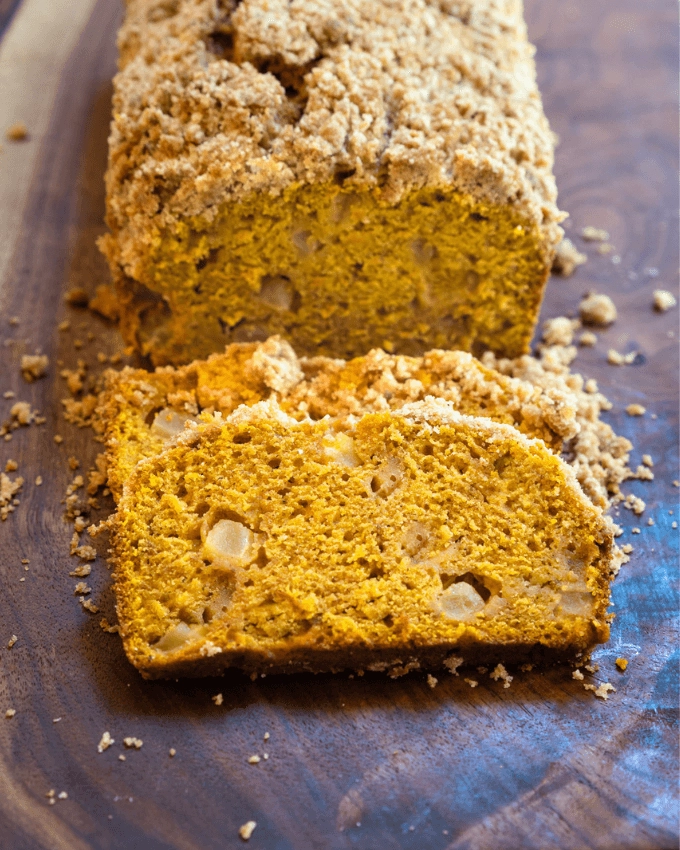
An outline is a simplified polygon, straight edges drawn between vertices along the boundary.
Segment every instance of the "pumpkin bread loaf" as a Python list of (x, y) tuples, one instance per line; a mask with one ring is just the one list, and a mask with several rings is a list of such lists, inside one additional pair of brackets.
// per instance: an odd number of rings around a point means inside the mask
[(378, 350), (346, 362), (322, 357), (298, 359), (290, 345), (276, 336), (263, 343), (231, 344), (224, 353), (179, 368), (161, 367), (154, 372), (130, 368), (106, 373), (106, 388), (100, 396), (98, 418), (107, 448), (108, 483), (116, 499), (139, 460), (162, 451), (168, 440), (177, 435), (188, 421), (217, 411), (227, 416), (241, 404), (251, 405), (276, 395), (282, 409), (292, 417), (320, 419), (327, 415), (342, 420), (348, 416), (399, 408), (410, 402), (421, 400), (427, 395), (445, 399), (462, 414), (483, 416), (514, 426), (529, 436), (541, 438), (556, 452), (580, 431), (575, 418), (576, 404), (573, 393), (554, 387), (544, 390), (486, 367), (468, 353), (457, 351), (432, 351), (421, 357), (394, 356)]
[(239, 408), (229, 418), (190, 426), (162, 453), (139, 463), (127, 483), (111, 524), (119, 622), (127, 656), (146, 678), (214, 674), (233, 666), (254, 673), (355, 669), (388, 670), (395, 676), (419, 667), (571, 657), (606, 639), (612, 544), (611, 523), (584, 495), (571, 469), (539, 440), (527, 438), (513, 427), (459, 414), (446, 401), (429, 399), (399, 409), (345, 420), (297, 421), (286, 415), (273, 400)]
[(124, 338), (157, 364), (182, 363), (220, 351), (231, 341), (260, 341), (279, 333), (305, 355), (356, 356), (376, 346), (416, 356), (436, 346), (516, 356), (527, 350), (560, 231), (553, 174), (553, 136), (544, 116), (520, 0), (345, 0), (171, 0), (128, 0), (121, 32), (106, 186), (109, 233), (101, 243), (114, 277)]

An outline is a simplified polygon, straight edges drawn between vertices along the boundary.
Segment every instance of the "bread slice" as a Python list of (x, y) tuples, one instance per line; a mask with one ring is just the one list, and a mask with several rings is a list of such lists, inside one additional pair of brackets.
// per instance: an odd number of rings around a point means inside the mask
[(219, 412), (227, 416), (241, 404), (251, 405), (275, 396), (283, 410), (295, 418), (332, 416), (341, 420), (347, 416), (393, 409), (429, 396), (444, 398), (463, 414), (484, 416), (514, 426), (529, 436), (541, 438), (556, 452), (580, 430), (575, 418), (576, 405), (573, 393), (553, 387), (545, 391), (527, 382), (508, 377), (486, 367), (467, 352), (434, 350), (421, 357), (394, 356), (378, 349), (347, 362), (323, 357), (298, 359), (290, 344), (276, 336), (263, 343), (231, 344), (224, 352), (179, 368), (161, 367), (152, 373), (132, 368), (107, 372), (106, 387), (99, 400), (98, 419), (107, 447), (108, 483), (116, 499), (138, 461), (157, 453), (184, 427), (186, 421), (200, 418), (202, 412)]
[(114, 105), (106, 182), (108, 235), (101, 243), (114, 277), (125, 339), (157, 364), (184, 363), (222, 349), (229, 342), (261, 340), (276, 332), (293, 342), (301, 354), (352, 357), (379, 345), (404, 354), (420, 354), (436, 346), (516, 356), (527, 351), (560, 231), (552, 166), (554, 139), (543, 111), (520, 0), (429, 0), (319, 2), (315, 0), (172, 0), (128, 0), (119, 39), (121, 68), (114, 82)]
[(347, 420), (294, 421), (273, 400), (239, 408), (228, 419), (190, 427), (160, 454), (139, 463), (129, 479), (111, 524), (119, 623), (127, 656), (146, 678), (214, 674), (232, 666), (255, 673), (352, 669), (391, 670), (393, 674), (465, 661), (479, 663), (562, 658), (585, 652), (608, 637), (607, 609), (612, 558), (612, 525), (582, 492), (571, 469), (540, 440), (529, 439), (513, 427), (457, 413), (446, 401), (432, 399)]

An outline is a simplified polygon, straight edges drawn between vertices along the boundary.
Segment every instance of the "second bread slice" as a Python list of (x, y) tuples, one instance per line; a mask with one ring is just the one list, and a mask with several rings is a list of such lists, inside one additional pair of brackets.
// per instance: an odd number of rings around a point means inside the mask
[(572, 656), (606, 639), (612, 536), (608, 519), (585, 497), (571, 469), (540, 441), (527, 438), (512, 427), (458, 414), (446, 402), (429, 399), (392, 412), (369, 414), (340, 426), (330, 420), (295, 422), (272, 401), (238, 409), (227, 421), (188, 429), (164, 452), (140, 463), (128, 483), (112, 523), (118, 614), (127, 655), (146, 677), (214, 674), (233, 666), (252, 672), (322, 671), (355, 668), (403, 670), (439, 666), (452, 656), (476, 663)]

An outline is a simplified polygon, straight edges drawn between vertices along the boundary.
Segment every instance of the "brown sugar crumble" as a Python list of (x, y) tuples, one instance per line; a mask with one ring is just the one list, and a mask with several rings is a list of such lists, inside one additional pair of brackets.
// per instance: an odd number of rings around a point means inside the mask
[(594, 226), (589, 225), (582, 228), (581, 233), (581, 237), (586, 241), (595, 241), (604, 242), (609, 239), (609, 234), (606, 230), (594, 227)]
[(581, 302), (579, 306), (579, 312), (581, 319), (584, 323), (599, 326), (607, 326), (615, 321), (617, 317), (617, 309), (611, 297), (605, 294), (589, 293)]
[(9, 126), (5, 133), (6, 139), (13, 142), (24, 141), (28, 139), (29, 135), (27, 127), (25, 123), (20, 121)]
[(619, 366), (624, 365), (631, 365), (639, 354), (636, 350), (624, 355), (614, 349), (610, 348), (607, 353), (607, 360), (610, 364)]
[(654, 291), (653, 296), (653, 307), (658, 312), (665, 312), (678, 304), (675, 297), (670, 291), (659, 289)]
[(47, 355), (33, 354), (35, 355), (23, 355), (21, 359), (21, 372), (24, 379), (30, 383), (43, 377), (47, 374), (49, 363), (49, 359)]
[(572, 275), (578, 266), (583, 265), (587, 260), (587, 255), (578, 251), (576, 247), (570, 239), (565, 237), (558, 245), (551, 269), (552, 273), (564, 277), (568, 277)]
[(22, 488), (24, 481), (23, 477), (17, 477), (12, 480), (9, 476), (4, 473), (0, 473), (0, 521), (5, 521), (10, 513), (14, 511), (18, 503), (16, 495)]
[(580, 336), (578, 341), (579, 345), (586, 347), (592, 347), (596, 344), (598, 339), (596, 334), (590, 331), (584, 331)]
[(238, 831), (239, 835), (244, 841), (248, 841), (251, 837), (257, 825), (255, 821), (251, 820), (241, 826)]
[(97, 752), (102, 753), (105, 751), (115, 743), (115, 741), (107, 730), (103, 733), (97, 748)]
[(623, 673), (627, 668), (629, 663), (627, 659), (623, 657), (618, 657), (615, 661), (616, 667)]
[(509, 675), (504, 665), (499, 663), (489, 675), (494, 681), (503, 680), (503, 688), (509, 688), (513, 680), (513, 676)]
[(583, 689), (593, 692), (595, 696), (605, 701), (608, 699), (610, 693), (616, 692), (616, 688), (608, 682), (603, 682), (597, 686), (590, 684), (585, 684)]
[(75, 307), (86, 308), (89, 303), (89, 294), (84, 288), (72, 288), (64, 295), (64, 301), (70, 306)]

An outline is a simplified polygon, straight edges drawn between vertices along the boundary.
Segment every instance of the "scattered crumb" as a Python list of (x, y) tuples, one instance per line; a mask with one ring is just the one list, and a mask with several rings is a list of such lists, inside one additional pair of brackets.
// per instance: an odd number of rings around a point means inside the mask
[(591, 378), (587, 380), (584, 386), (584, 390), (589, 394), (595, 394), (599, 392), (598, 384), (597, 384), (596, 380)]
[(607, 242), (604, 242), (598, 245), (596, 249), (598, 253), (605, 256), (611, 254), (615, 250), (613, 245)]
[(644, 454), (642, 457), (642, 462), (645, 466), (650, 467), (650, 468), (654, 466), (654, 463), (652, 457), (648, 454)]
[(83, 578), (89, 576), (91, 572), (91, 568), (90, 564), (81, 564), (72, 571), (68, 572), (70, 577), (74, 577)]
[(53, 718), (52, 722), (55, 723), (57, 723), (61, 721), (62, 719), (62, 717), (56, 717), (58, 718)]
[(0, 473), (0, 521), (5, 521), (10, 513), (14, 511), (17, 503), (16, 495), (20, 490), (23, 485), (24, 481), (22, 477), (16, 477), (13, 481), (9, 476), (4, 473)]
[(139, 750), (143, 746), (143, 742), (141, 739), (134, 737), (125, 737), (123, 740), (123, 745), (127, 748), (133, 748)]
[(84, 561), (92, 561), (96, 559), (97, 555), (96, 549), (93, 546), (85, 545), (83, 546), (78, 546), (72, 549), (71, 554), (76, 556)]
[(459, 675), (457, 671), (460, 666), (464, 663), (464, 658), (457, 656), (453, 655), (444, 660), (443, 665), (454, 675)]
[(119, 760), (122, 761), (126, 761), (126, 757), (124, 754), (120, 754), (118, 757)]
[(257, 825), (255, 821), (252, 820), (247, 822), (240, 827), (238, 831), (239, 835), (244, 841), (248, 841), (251, 837)]
[(63, 441), (63, 437), (59, 434), (55, 434), (53, 438), (55, 444), (59, 445), (64, 442)]
[(102, 736), (100, 741), (97, 747), (98, 752), (102, 753), (114, 744), (115, 740), (113, 739), (108, 731), (105, 731)]
[(584, 674), (579, 670), (581, 669), (575, 669), (572, 674), (572, 678), (581, 681), (585, 679)]
[(615, 687), (608, 682), (604, 682), (597, 686), (589, 684), (584, 684), (584, 690), (593, 691), (595, 696), (607, 701), (609, 693), (616, 692)]
[(19, 401), (14, 404), (10, 410), (10, 416), (15, 420), (18, 425), (27, 426), (31, 424), (35, 416), (35, 411), (32, 413), (29, 402)]
[(605, 326), (610, 324), (616, 320), (617, 316), (617, 311), (614, 302), (608, 295), (591, 292), (582, 300), (579, 306), (579, 312), (581, 320), (585, 323), (600, 326)]
[(35, 486), (40, 486), (43, 484), (43, 480), (42, 476), (37, 476), (35, 480)]
[(609, 349), (607, 353), (607, 361), (613, 365), (628, 365), (632, 364), (637, 356), (638, 352), (634, 351), (624, 355), (613, 349)]
[(269, 732), (265, 732), (263, 737), (264, 741), (266, 741), (270, 739), (270, 734)]
[(647, 524), (649, 526), (654, 526), (655, 524), (654, 520), (650, 517), (649, 519), (648, 517)]
[(640, 528), (636, 527), (634, 527), (631, 529), (631, 533), (634, 534), (639, 534), (641, 533)]
[(572, 344), (575, 329), (579, 326), (580, 322), (561, 316), (546, 321), (543, 325), (542, 336), (542, 341), (548, 345), (567, 346)]
[(622, 672), (626, 670), (628, 665), (628, 661), (625, 657), (620, 657), (615, 660), (615, 664), (618, 669)]
[(65, 321), (60, 322), (57, 327), (60, 332), (64, 332), (69, 330), (70, 328), (70, 321), (66, 320), (63, 320)]
[(513, 676), (509, 675), (506, 669), (503, 664), (498, 664), (490, 674), (490, 678), (496, 681), (502, 679), (504, 684), (503, 685), (504, 688), (509, 688), (511, 683), (513, 679)]
[(10, 719), (14, 717), (16, 714), (16, 710), (12, 708), (10, 708), (6, 710), (5, 715), (6, 719)]
[(172, 759), (176, 754), (176, 749), (174, 748), (170, 748), (169, 751), (169, 755)]
[(478, 686), (478, 681), (469, 678), (465, 678), (464, 681), (472, 688), (474, 688)]
[(525, 663), (520, 666), (520, 670), (523, 672), (529, 672), (533, 670), (534, 668), (534, 664), (530, 663)]
[(79, 600), (83, 608), (84, 609), (93, 614), (100, 612), (98, 606), (89, 599), (85, 599), (84, 597), (80, 597)]
[(89, 308), (93, 311), (112, 321), (117, 321), (119, 317), (119, 303), (112, 286), (104, 284), (100, 284), (97, 288), (93, 297), (89, 302)]
[(593, 673), (593, 674), (598, 672), (600, 668), (599, 669), (599, 664), (587, 664), (586, 663), (585, 668), (588, 672)]
[(565, 277), (571, 276), (577, 267), (583, 264), (587, 261), (587, 256), (579, 251), (570, 239), (563, 238), (556, 251), (551, 271), (555, 274)]
[(215, 705), (219, 706), (223, 704), (223, 695), (222, 693), (218, 693), (211, 698)]
[(21, 359), (21, 372), (24, 379), (30, 383), (46, 375), (49, 364), (49, 359), (47, 355), (34, 354), (36, 355), (23, 355)]
[(19, 325), (20, 324), (20, 320), (18, 316), (13, 316), (8, 320), (8, 324), (13, 327), (15, 327)]
[(69, 468), (73, 471), (77, 470), (80, 466), (80, 463), (77, 458), (76, 458), (72, 456), (68, 458), (68, 464)]
[(258, 755), (251, 755), (247, 760), (249, 764), (258, 764), (261, 760), (260, 756)]
[(15, 645), (18, 640), (17, 636), (13, 634), (10, 638), (7, 645), (8, 649), (10, 649)]
[(117, 624), (111, 625), (106, 618), (102, 618), (99, 623), (101, 629), (108, 633), (119, 633), (119, 627)]
[(596, 345), (597, 341), (597, 335), (590, 331), (584, 331), (580, 336), (578, 341), (579, 345), (587, 347), (592, 347)]
[(86, 290), (79, 288), (73, 288), (67, 292), (64, 298), (65, 302), (71, 306), (84, 308), (88, 306), (89, 302), (89, 295)]
[(438, 679), (432, 675), (428, 673), (427, 679), (427, 683), (430, 688), (434, 689), (438, 683)]
[(646, 507), (646, 503), (640, 498), (630, 493), (623, 501), (623, 506), (628, 509), (633, 511), (634, 514), (638, 516), (642, 514)]
[(5, 472), (12, 472), (18, 470), (18, 463), (12, 459), (8, 459), (5, 466)]
[(631, 544), (627, 543), (629, 544), (624, 544), (621, 548), (623, 553), (625, 554), (629, 554), (633, 552), (634, 548)]
[(626, 413), (631, 416), (642, 416), (646, 413), (646, 408), (642, 405), (635, 403), (629, 404), (626, 408)]
[(26, 124), (20, 121), (11, 125), (6, 131), (5, 135), (7, 140), (15, 142), (20, 141), (28, 140), (28, 130)]
[(3, 398), (8, 399), (16, 398), (15, 397), (16, 395), (14, 391), (8, 390), (3, 393)]
[(92, 592), (92, 588), (85, 583), (81, 581), (76, 584), (74, 590), (74, 595), (86, 595)]
[(604, 242), (609, 239), (609, 234), (606, 230), (594, 227), (594, 226), (589, 225), (582, 228), (581, 233), (582, 238), (587, 241), (595, 241)]
[(653, 308), (659, 312), (665, 312), (676, 305), (677, 301), (674, 295), (670, 291), (660, 289), (653, 292)]

